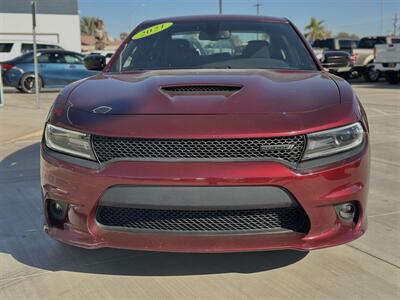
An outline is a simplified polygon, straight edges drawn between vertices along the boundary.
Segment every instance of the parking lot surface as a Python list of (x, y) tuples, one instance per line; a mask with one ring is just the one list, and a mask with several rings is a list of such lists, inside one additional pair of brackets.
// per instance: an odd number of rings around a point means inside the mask
[(370, 124), (372, 149), (371, 176), (368, 213), (369, 219), (369, 229), (363, 237), (349, 244), (327, 249), (310, 252), (282, 251), (226, 254), (182, 254), (130, 251), (110, 249), (88, 250), (67, 246), (52, 240), (42, 231), (43, 217), (40, 197), (39, 178), (39, 144), (41, 132), (48, 109), (57, 93), (49, 92), (41, 94), (41, 107), (36, 108), (33, 95), (23, 95), (8, 89), (5, 94), (6, 105), (0, 109), (0, 299), (103, 299), (118, 298), (141, 299), (260, 299), (271, 298), (294, 299), (400, 299), (400, 85), (394, 86), (382, 82), (373, 84), (357, 83), (352, 84), (367, 110)]

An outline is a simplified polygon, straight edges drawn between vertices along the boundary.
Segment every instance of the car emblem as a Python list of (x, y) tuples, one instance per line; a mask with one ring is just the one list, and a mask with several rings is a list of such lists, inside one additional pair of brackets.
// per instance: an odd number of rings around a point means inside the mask
[(284, 144), (280, 145), (262, 145), (260, 146), (260, 150), (264, 152), (271, 151), (291, 150), (294, 148), (294, 145), (292, 144)]

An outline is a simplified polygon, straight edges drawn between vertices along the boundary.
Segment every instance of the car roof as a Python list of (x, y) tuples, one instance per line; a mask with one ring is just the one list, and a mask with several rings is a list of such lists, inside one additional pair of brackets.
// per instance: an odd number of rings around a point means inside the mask
[(204, 21), (248, 21), (265, 22), (286, 23), (290, 22), (286, 18), (282, 18), (266, 16), (244, 15), (193, 15), (191, 16), (183, 16), (171, 17), (156, 19), (147, 20), (141, 23), (141, 25), (153, 23), (172, 22), (186, 22), (191, 21), (195, 22)]
[(376, 39), (380, 38), (378, 39), (387, 38), (391, 38), (394, 36), (365, 36), (361, 38), (364, 39)]
[[(12, 40), (4, 39), (0, 39), (0, 43), (14, 43), (18, 42), (19, 44), (19, 42), (26, 43), (33, 43), (33, 41), (31, 40)], [(37, 41), (38, 44), (44, 44), (53, 45), (60, 46), (56, 43), (52, 42), (41, 41)]]
[[(57, 49), (38, 49), (37, 52), (40, 53), (55, 53), (70, 54), (83, 55), (83, 54), (76, 52), (67, 50)], [(26, 54), (30, 54), (34, 52), (32, 51), (28, 51), (30, 52), (26, 52)]]

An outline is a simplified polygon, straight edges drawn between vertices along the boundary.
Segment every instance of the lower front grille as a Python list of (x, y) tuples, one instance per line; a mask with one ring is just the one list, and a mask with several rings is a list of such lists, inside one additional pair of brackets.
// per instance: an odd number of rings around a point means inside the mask
[(349, 64), (349, 60), (347, 57), (343, 57), (339, 56), (340, 57), (326, 57), (325, 61), (323, 62), (323, 66), (326, 67), (347, 67)]
[(309, 223), (308, 218), (303, 210), (299, 207), (272, 208), (264, 209), (218, 210), (170, 210), (99, 206), (97, 212), (97, 222), (105, 226), (113, 227), (113, 229), (126, 229), (140, 231), (144, 230), (148, 231), (194, 233), (241, 233), (258, 231), (263, 232), (277, 232), (292, 231), (306, 233), (309, 228)]

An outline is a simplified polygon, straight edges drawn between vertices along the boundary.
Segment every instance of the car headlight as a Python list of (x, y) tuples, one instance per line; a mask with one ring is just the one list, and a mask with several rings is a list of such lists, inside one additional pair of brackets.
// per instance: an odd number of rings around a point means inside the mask
[(365, 133), (363, 128), (361, 124), (358, 122), (345, 126), (341, 127), (323, 131), (312, 133), (307, 135), (307, 144), (306, 149), (303, 156), (303, 160), (306, 160), (330, 155), (345, 151), (350, 150), (359, 146), (363, 143)]
[(71, 155), (88, 159), (92, 160), (96, 160), (93, 152), (91, 146), (91, 140), (89, 134), (79, 132), (66, 129), (49, 124), (47, 124), (45, 130), (45, 143), (47, 147), (53, 150)]

